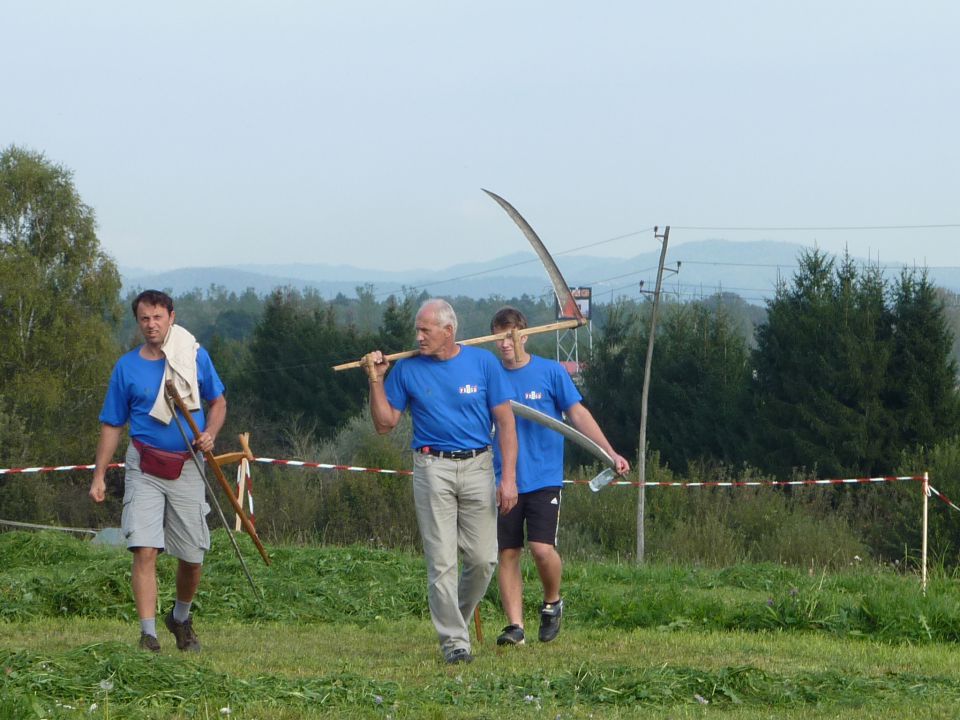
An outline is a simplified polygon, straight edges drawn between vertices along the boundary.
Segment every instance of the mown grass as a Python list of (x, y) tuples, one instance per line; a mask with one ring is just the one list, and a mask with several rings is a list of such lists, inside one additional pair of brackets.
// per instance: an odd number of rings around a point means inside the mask
[[(217, 531), (194, 616), (205, 651), (185, 658), (162, 631), (163, 652), (157, 657), (136, 651), (137, 630), (129, 588), (129, 555), (54, 533), (0, 535), (0, 718), (217, 718), (272, 718), (446, 718), (729, 717), (955, 717), (960, 694), (960, 589), (951, 577), (935, 577), (922, 595), (917, 578), (874, 567), (829, 574), (770, 564), (724, 568), (567, 563), (565, 628), (557, 642), (502, 649), (493, 642), (502, 622), (494, 586), (481, 606), (486, 640), (476, 646), (473, 665), (450, 668), (441, 663), (426, 605), (423, 563), (418, 555), (359, 547), (271, 548), (273, 566), (263, 567), (250, 543), (240, 540), (266, 602), (256, 603), (223, 534)], [(162, 607), (171, 604), (173, 561), (161, 562)], [(533, 570), (528, 565), (528, 608), (538, 601)]]

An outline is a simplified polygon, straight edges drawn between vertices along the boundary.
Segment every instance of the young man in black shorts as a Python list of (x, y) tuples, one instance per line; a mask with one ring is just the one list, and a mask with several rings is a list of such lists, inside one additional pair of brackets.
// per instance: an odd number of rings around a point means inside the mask
[[(509, 623), (497, 639), (497, 645), (519, 645), (525, 642), (522, 601), (523, 590), (520, 563), (526, 525), (527, 541), (543, 587), (543, 602), (540, 608), (539, 640), (545, 642), (553, 641), (560, 629), (563, 607), (560, 591), (562, 561), (556, 549), (563, 474), (563, 437), (555, 431), (518, 416), (516, 426), (519, 447), (516, 468), (518, 503), (512, 511), (498, 517), (499, 566), (498, 580), (503, 607)], [(629, 463), (613, 449), (591, 414), (581, 403), (582, 397), (565, 369), (557, 362), (524, 352), (526, 336), (521, 336), (519, 348), (515, 347), (512, 337), (497, 341), (497, 348), (518, 401), (557, 419), (566, 416), (575, 428), (598, 444), (615, 460), (617, 473), (629, 473)], [(516, 308), (504, 307), (496, 313), (490, 324), (494, 333), (527, 328), (526, 317)], [(499, 481), (499, 458), (495, 456), (495, 466)]]

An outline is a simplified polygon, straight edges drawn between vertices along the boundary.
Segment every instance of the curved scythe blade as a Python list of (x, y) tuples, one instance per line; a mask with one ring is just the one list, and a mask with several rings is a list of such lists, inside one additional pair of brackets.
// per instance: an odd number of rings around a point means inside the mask
[(609, 454), (588, 437), (573, 427), (542, 412), (511, 399), (510, 405), (514, 414), (552, 429), (586, 450), (604, 464), (611, 468), (615, 468), (616, 464)]
[(570, 289), (553, 259), (536, 233), (530, 225), (510, 203), (498, 195), (484, 188), (483, 191), (496, 201), (516, 223), (530, 243), (540, 259), (545, 268), (553, 286), (555, 294), (560, 305), (561, 309), (571, 308), (577, 320), (581, 326), (587, 322), (575, 300)]

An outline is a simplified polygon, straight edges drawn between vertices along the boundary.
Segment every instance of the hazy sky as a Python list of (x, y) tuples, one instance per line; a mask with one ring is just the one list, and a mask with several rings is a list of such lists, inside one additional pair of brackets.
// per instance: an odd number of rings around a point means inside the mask
[[(381, 269), (445, 266), (529, 249), (520, 232), (480, 188), (490, 188), (512, 201), (555, 253), (592, 245), (585, 253), (626, 257), (658, 248), (649, 227), (671, 224), (671, 247), (706, 238), (786, 240), (891, 261), (960, 266), (960, 2), (866, 0), (617, 2), (509, 1), (205, 1), (12, 0), (2, 10), (0, 144), (26, 146), (71, 169), (82, 198), (96, 210), (103, 247), (122, 265), (158, 268), (246, 263), (341, 263)], [(954, 227), (840, 231), (823, 228), (929, 225)]]

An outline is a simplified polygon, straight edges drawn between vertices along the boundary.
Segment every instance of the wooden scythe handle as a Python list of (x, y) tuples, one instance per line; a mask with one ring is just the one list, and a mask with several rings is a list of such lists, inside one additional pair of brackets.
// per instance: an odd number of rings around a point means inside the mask
[[(518, 332), (520, 337), (563, 329), (581, 327), (586, 321), (572, 319), (550, 324), (524, 329)], [(476, 345), (495, 341), (514, 336), (513, 330), (485, 336), (458, 341), (458, 344), (466, 346)], [(386, 361), (390, 361), (412, 357), (419, 354), (419, 350), (410, 350), (383, 356)], [(335, 371), (358, 368), (362, 367), (362, 361), (359, 360), (338, 365), (331, 368)]]
[[(260, 540), (254, 527), (238, 502), (213, 453), (205, 450), (203, 454), (207, 462), (211, 466), (220, 485), (229, 499), (233, 508), (240, 519), (245, 531), (249, 534), (265, 563), (269, 566), (271, 562), (269, 557)], [(168, 381), (165, 385), (166, 391), (183, 415), (190, 427), (195, 437), (199, 436), (200, 431), (190, 412), (177, 392), (172, 381)]]
[(251, 462), (256, 460), (248, 444), (249, 433), (241, 433), (238, 436), (242, 450), (216, 455), (215, 457), (217, 461), (221, 466), (238, 462), (245, 458)]
[(251, 462), (255, 460), (255, 456), (249, 446), (249, 432), (240, 433), (238, 437), (244, 456), (247, 460)]
[(478, 605), (474, 611), (474, 622), (477, 641), (479, 644), (483, 644), (483, 635), (482, 624)]

